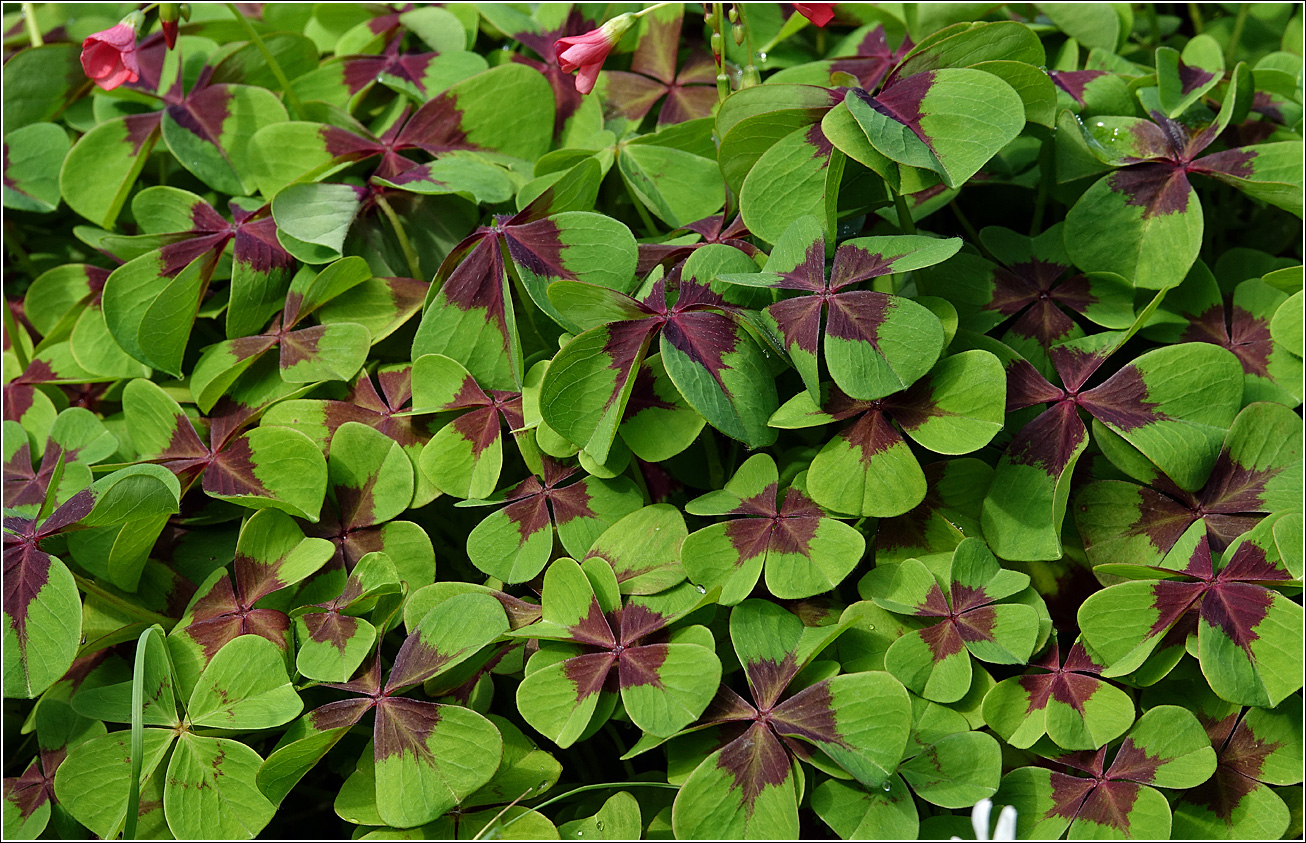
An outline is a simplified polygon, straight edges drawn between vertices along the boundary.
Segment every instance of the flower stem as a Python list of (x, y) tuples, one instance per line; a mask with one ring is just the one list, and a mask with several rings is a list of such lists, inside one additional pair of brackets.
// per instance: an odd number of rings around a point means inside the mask
[(1189, 2), (1188, 7), (1195, 34), (1202, 34), (1204, 27), (1204, 22), (1202, 13), (1200, 8), (1200, 4), (1193, 2)]
[(1144, 8), (1150, 29), (1151, 37), (1150, 46), (1154, 49), (1161, 45), (1162, 37), (1159, 19), (1156, 12), (1155, 4), (1151, 3), (1147, 3)]
[(903, 234), (914, 235), (916, 232), (916, 227), (905, 198), (902, 194), (890, 186), (886, 185), (893, 197), (898, 220), (898, 225)]
[(623, 176), (621, 180), (632, 203), (644, 227), (644, 235), (649, 238), (658, 236), (658, 228), (640, 199), (631, 183)]
[(24, 2), (21, 5), (24, 22), (31, 46), (35, 47), (39, 47), (44, 45), (43, 37), (35, 19), (34, 3)]
[(979, 238), (978, 232), (966, 216), (954, 198), (949, 202), (949, 206), (958, 220), (969, 239), (974, 242), (978, 242)]
[(166, 629), (170, 629), (176, 624), (176, 620), (140, 607), (112, 593), (90, 580), (75, 573), (73, 577), (79, 590), (89, 596), (93, 596), (126, 615), (151, 623), (158, 623)]
[(412, 246), (402, 222), (382, 194), (378, 193), (375, 196), (375, 201), (389, 222), (395, 234), (408, 266), (411, 278), (424, 281), (418, 258)]
[(1050, 136), (1041, 146), (1039, 156), (1040, 177), (1037, 189), (1034, 208), (1032, 214), (1029, 237), (1035, 237), (1040, 233), (1050, 190), (1049, 185), (1054, 178), (1054, 164), (1052, 140)]
[(1225, 64), (1227, 68), (1234, 63), (1235, 56), (1238, 49), (1250, 8), (1250, 3), (1240, 3), (1233, 29), (1225, 54)]
[[(679, 790), (679, 786), (661, 782), (626, 781), (626, 782), (604, 783), (585, 785), (573, 789), (550, 799), (533, 807), (531, 810), (537, 812), (544, 807), (582, 792), (586, 792), (594, 790), (633, 787), (646, 787)], [(522, 814), (507, 821), (499, 829), (505, 829), (519, 818), (526, 814)], [(482, 835), (491, 827), (488, 823), (472, 840), (482, 839)]]
[(750, 87), (760, 84), (760, 75), (757, 67), (751, 34), (751, 29), (748, 24), (746, 14), (746, 3), (735, 3), (740, 23), (744, 30), (748, 62), (744, 68), (740, 87)]
[(724, 69), (724, 38), (723, 34), (724, 4), (717, 2), (711, 4), (711, 10), (707, 17), (707, 21), (712, 29), (710, 40), (716, 67), (716, 81), (719, 101), (723, 101), (730, 93), (730, 85), (729, 78)]
[(304, 113), (303, 105), (285, 73), (258, 33), (246, 18), (236, 7), (234, 3), (225, 3), (227, 7), (246, 32), (251, 43), (254, 43), (267, 62), (283, 91), (292, 119), (300, 119)]
[(677, 4), (670, 2), (660, 2), (633, 13), (634, 17), (638, 18), (664, 7), (666, 7)]

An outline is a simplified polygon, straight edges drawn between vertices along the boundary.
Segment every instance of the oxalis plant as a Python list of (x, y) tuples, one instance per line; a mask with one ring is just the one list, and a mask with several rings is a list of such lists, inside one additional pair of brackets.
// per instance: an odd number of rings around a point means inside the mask
[(1299, 4), (318, 4), (10, 4), (3, 10), (3, 640), (4, 838), (971, 839), (1002, 838), (1299, 839), (1303, 812), (1303, 14)]

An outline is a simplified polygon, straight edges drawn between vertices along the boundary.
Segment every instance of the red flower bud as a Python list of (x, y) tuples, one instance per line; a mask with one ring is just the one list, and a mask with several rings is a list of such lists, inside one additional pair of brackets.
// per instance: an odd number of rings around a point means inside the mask
[(834, 17), (834, 3), (793, 3), (794, 8), (810, 21), (819, 27), (825, 27)]
[(159, 3), (159, 18), (167, 47), (170, 51), (175, 47), (179, 26), (179, 22), (182, 14), (178, 3)]

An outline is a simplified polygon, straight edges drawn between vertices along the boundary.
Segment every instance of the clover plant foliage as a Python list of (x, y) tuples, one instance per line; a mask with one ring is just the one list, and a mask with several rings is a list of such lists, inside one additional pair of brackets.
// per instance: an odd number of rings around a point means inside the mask
[(290, 4), (8, 4), (3, 13), (4, 308), (0, 328), (5, 764), (0, 804), (5, 839), (318, 837), (324, 839), (985, 839), (995, 802), (999, 832), (1023, 838), (1288, 839), (1302, 836), (1303, 632), (1303, 11), (1299, 4), (577, 3)]

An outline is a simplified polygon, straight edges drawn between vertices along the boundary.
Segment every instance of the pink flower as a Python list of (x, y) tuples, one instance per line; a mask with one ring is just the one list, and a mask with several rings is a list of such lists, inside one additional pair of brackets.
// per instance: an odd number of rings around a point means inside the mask
[(824, 27), (834, 16), (833, 3), (793, 3), (794, 8), (810, 21), (819, 27)]
[(612, 19), (598, 29), (587, 32), (579, 36), (565, 37), (556, 41), (554, 47), (560, 68), (565, 74), (577, 69), (576, 90), (582, 94), (588, 94), (593, 90), (597, 77), (608, 54), (635, 22), (635, 15), (627, 13)]
[(85, 74), (104, 90), (111, 90), (126, 82), (136, 82), (139, 78), (139, 68), (136, 51), (137, 26), (129, 16), (114, 27), (91, 35), (84, 40), (81, 61)]

